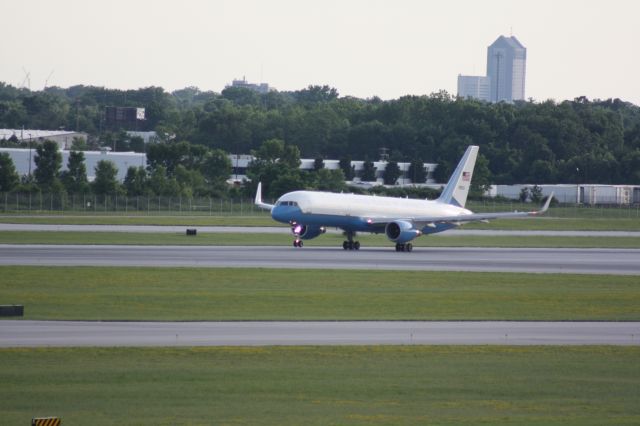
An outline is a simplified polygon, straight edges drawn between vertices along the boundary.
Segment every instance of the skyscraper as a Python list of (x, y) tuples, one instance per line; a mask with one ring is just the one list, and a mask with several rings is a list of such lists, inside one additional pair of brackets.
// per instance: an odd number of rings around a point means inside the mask
[(500, 36), (493, 44), (488, 47), (487, 54), (487, 75), (490, 79), (490, 98), (491, 102), (524, 100), (525, 86), (526, 56), (526, 48), (513, 36), (508, 37)]

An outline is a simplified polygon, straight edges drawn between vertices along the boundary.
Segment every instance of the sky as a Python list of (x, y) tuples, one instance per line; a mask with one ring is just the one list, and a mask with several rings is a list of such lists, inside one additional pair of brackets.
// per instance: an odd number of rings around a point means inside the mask
[(40, 90), (46, 85), (64, 87), (81, 84), (120, 89), (160, 86), (170, 91), (190, 86), (219, 92), (234, 79), (246, 77), (249, 82), (265, 82), (281, 91), (298, 90), (311, 85), (328, 85), (337, 89), (341, 96), (393, 99), (406, 95), (424, 95), (443, 90), (456, 94), (458, 74), (485, 75), (487, 47), (501, 35), (515, 35), (527, 49), (525, 96), (538, 101), (572, 99), (579, 96), (602, 99), (619, 98), (640, 106), (640, 1), (631, 0), (422, 0), (184, 0), (180, 1), (114, 0), (1, 0), (0, 81), (17, 86), (27, 86), (27, 72), (32, 90)]

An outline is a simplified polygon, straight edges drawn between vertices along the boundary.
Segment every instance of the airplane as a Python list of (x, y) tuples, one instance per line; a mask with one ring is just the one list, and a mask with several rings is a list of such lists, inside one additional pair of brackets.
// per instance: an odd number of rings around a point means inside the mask
[(464, 208), (467, 198), (479, 147), (472, 145), (468, 147), (440, 196), (434, 200), (424, 200), (313, 191), (295, 191), (284, 194), (273, 205), (262, 201), (262, 182), (258, 183), (255, 201), (255, 206), (270, 211), (273, 219), (279, 222), (290, 224), (295, 239), (292, 246), (299, 248), (303, 247), (303, 240), (315, 238), (326, 232), (327, 227), (335, 227), (343, 230), (347, 239), (342, 243), (343, 250), (360, 250), (360, 243), (354, 239), (359, 232), (377, 233), (385, 233), (388, 239), (395, 244), (396, 251), (411, 252), (413, 248), (412, 241), (419, 236), (442, 232), (469, 222), (486, 222), (492, 219), (537, 216), (546, 212), (553, 197), (553, 192), (547, 199), (543, 207), (539, 211), (521, 212), (476, 213)]

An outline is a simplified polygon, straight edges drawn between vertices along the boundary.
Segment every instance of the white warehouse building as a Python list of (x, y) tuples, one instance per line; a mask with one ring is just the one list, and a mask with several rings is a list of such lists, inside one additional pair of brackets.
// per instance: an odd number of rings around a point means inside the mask
[[(83, 151), (89, 181), (93, 181), (95, 177), (95, 167), (100, 160), (112, 161), (118, 170), (117, 179), (122, 182), (126, 175), (127, 169), (132, 166), (141, 166), (147, 168), (146, 154), (130, 152), (112, 152), (104, 149), (103, 151)], [(0, 148), (0, 152), (7, 152), (11, 157), (19, 175), (28, 175), (30, 170), (33, 174), (36, 167), (34, 158), (36, 153), (36, 149), (14, 148)], [(229, 155), (232, 165), (232, 174), (229, 179), (229, 183), (241, 183), (247, 179), (246, 170), (253, 158), (249, 155)], [(407, 175), (410, 163), (397, 163), (402, 174), (396, 183), (400, 185), (411, 184), (411, 179)], [(370, 185), (382, 184), (384, 171), (388, 162), (375, 162), (377, 182), (365, 183)], [(438, 165), (425, 162), (424, 166), (427, 173), (427, 184), (434, 184), (433, 173)], [(359, 175), (362, 170), (364, 161), (351, 161), (356, 173), (355, 182), (360, 182)], [(339, 160), (324, 160), (324, 167), (331, 170), (339, 170)], [(300, 167), (303, 170), (313, 170), (314, 164), (314, 159), (302, 159)], [(61, 150), (62, 158), (62, 171), (66, 170), (70, 151)], [(31, 161), (31, 167), (28, 166)]]
[[(561, 203), (578, 203), (594, 205), (600, 204), (619, 205), (623, 205), (636, 204), (640, 203), (640, 185), (616, 185), (594, 184), (544, 184), (538, 186), (542, 191), (543, 198), (549, 195), (553, 192), (555, 198)], [(486, 195), (493, 197), (498, 196), (515, 200), (519, 198), (522, 188), (533, 188), (535, 184), (522, 184), (518, 185), (492, 185)]]
[[(93, 181), (95, 177), (95, 168), (98, 162), (102, 160), (112, 161), (118, 170), (117, 179), (123, 181), (130, 166), (140, 166), (147, 167), (146, 155), (142, 153), (126, 152), (111, 152), (106, 150), (104, 151), (83, 151), (85, 158), (85, 163), (87, 171), (87, 177), (89, 181)], [(0, 153), (8, 153), (12, 160), (19, 175), (28, 175), (29, 171), (33, 172), (36, 167), (34, 158), (36, 154), (36, 149), (10, 148), (0, 148)], [(61, 150), (62, 160), (62, 171), (67, 170), (68, 159), (71, 151)], [(31, 167), (29, 167), (29, 160), (31, 160)]]

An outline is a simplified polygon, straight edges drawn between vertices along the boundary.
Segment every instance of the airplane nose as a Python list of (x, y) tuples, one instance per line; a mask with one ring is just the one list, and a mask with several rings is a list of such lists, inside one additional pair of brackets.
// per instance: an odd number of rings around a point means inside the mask
[(278, 206), (272, 209), (271, 214), (272, 218), (277, 221), (283, 222), (288, 222), (288, 220), (285, 220), (285, 215), (283, 211), (282, 207)]

